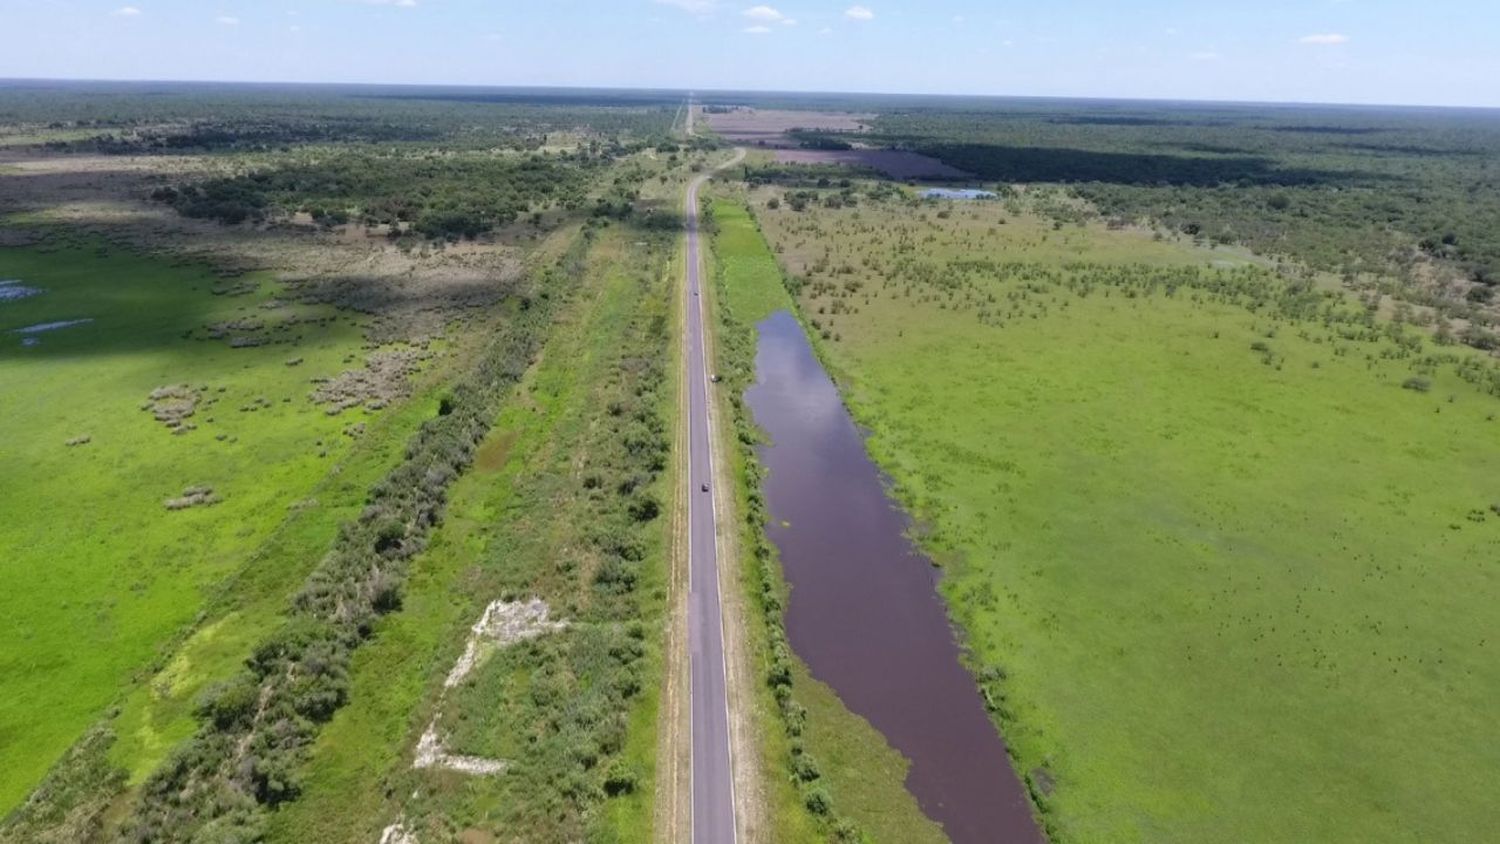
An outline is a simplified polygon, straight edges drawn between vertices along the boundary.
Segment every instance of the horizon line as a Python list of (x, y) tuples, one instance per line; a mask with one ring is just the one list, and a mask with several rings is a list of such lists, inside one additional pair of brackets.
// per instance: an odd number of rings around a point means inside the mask
[(134, 77), (0, 77), (0, 86), (16, 83), (98, 83), (252, 86), (405, 88), (436, 88), (490, 90), (665, 92), (683, 94), (785, 94), (805, 96), (894, 97), (1082, 102), (1108, 102), (1237, 106), (1275, 106), (1500, 112), (1500, 105), (1465, 105), (1361, 101), (1213, 99), (1160, 96), (1124, 96), (1061, 94), (938, 93), (923, 91), (838, 91), (805, 89), (714, 88), (593, 85), (338, 81), (221, 79), (181, 79)]

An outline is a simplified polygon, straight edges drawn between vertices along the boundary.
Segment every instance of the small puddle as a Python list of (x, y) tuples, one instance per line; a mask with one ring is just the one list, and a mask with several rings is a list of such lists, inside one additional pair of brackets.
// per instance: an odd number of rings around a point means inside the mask
[(883, 476), (867, 454), (863, 437), (844, 407), (837, 389), (823, 370), (796, 320), (784, 310), (762, 322), (756, 363), (758, 382), (745, 393), (755, 419), (773, 441), (759, 453), (769, 471), (764, 490), (771, 516), (768, 535), (777, 546), (791, 591), (785, 618), (790, 644), (815, 677), (831, 687), (851, 711), (868, 720), (911, 764), (905, 784), (923, 810), (955, 842), (1043, 842), (1028, 800), (971, 676), (961, 664), (954, 635), (937, 588), (938, 572), (905, 535), (911, 521), (888, 496)]
[(12, 329), (11, 333), (30, 335), (45, 333), (92, 323), (92, 318), (67, 320), (44, 323)]
[(26, 286), (18, 279), (0, 279), (0, 302), (13, 301), (40, 294), (40, 289)]

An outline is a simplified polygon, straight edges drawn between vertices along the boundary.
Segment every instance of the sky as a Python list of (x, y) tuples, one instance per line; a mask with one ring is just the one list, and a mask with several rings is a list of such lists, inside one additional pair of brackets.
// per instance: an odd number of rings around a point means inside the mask
[(858, 0), (775, 0), (771, 2), (712, 0), (0, 0), (0, 78), (36, 78), (448, 84), (911, 93), (1489, 106), (1500, 107), (1500, 0)]

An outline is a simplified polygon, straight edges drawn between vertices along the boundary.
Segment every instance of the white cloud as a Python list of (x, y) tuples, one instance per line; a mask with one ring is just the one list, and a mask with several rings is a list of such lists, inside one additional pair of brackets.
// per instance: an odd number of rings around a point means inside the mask
[(848, 8), (844, 13), (846, 18), (858, 21), (869, 21), (874, 19), (875, 15), (873, 11), (867, 7), (860, 5), (855, 5)]
[(747, 9), (742, 12), (743, 16), (757, 21), (768, 22), (777, 22), (784, 19), (784, 15), (776, 9), (767, 5), (759, 5)]
[(747, 34), (758, 35), (762, 35), (769, 34), (772, 30), (768, 27), (764, 25), (756, 25), (745, 28), (743, 32)]
[(717, 0), (653, 0), (658, 4), (674, 7), (695, 15), (706, 15), (714, 11), (717, 6)]
[(1303, 36), (1299, 40), (1300, 43), (1310, 45), (1338, 45), (1345, 44), (1351, 41), (1350, 37), (1346, 35), (1337, 33), (1328, 33), (1324, 34), (1315, 34)]
[(1222, 56), (1218, 53), (1213, 51), (1199, 51), (1193, 53), (1189, 56), (1192, 60), (1206, 62), (1219, 60)]
[(359, 2), (369, 5), (386, 6), (391, 6), (403, 8), (410, 8), (418, 6), (417, 0), (359, 0)]
[(132, 6), (124, 6), (111, 13), (113, 16), (122, 17), (129, 17), (138, 16), (143, 13), (139, 8)]
[(233, 16), (223, 15), (215, 18), (215, 20), (218, 24), (228, 26), (238, 26), (241, 22), (239, 18)]

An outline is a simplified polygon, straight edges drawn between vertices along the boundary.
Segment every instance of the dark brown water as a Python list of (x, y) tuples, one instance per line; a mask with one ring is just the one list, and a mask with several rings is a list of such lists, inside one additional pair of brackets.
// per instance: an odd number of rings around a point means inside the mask
[(817, 678), (830, 686), (850, 710), (868, 720), (911, 764), (906, 785), (924, 811), (956, 842), (1043, 842), (1027, 800), (972, 678), (959, 662), (959, 651), (937, 588), (937, 571), (905, 535), (910, 521), (888, 496), (882, 475), (866, 453), (864, 441), (794, 318), (783, 311), (761, 323), (757, 363), (758, 383), (745, 394), (755, 419), (773, 441), (760, 454), (770, 473), (764, 488), (772, 520), (768, 534), (777, 546), (791, 591), (786, 620), (789, 642)]

